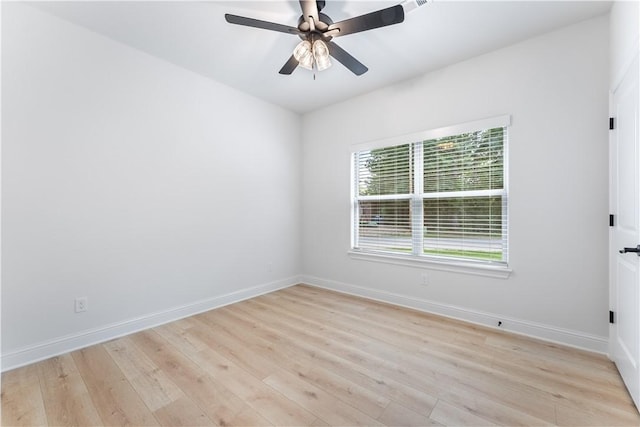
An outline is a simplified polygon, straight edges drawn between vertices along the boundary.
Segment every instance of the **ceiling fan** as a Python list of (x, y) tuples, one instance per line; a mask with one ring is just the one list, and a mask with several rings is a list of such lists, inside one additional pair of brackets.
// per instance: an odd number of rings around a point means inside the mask
[(290, 75), (299, 66), (308, 69), (322, 71), (331, 65), (329, 55), (341, 63), (356, 75), (361, 75), (368, 71), (368, 68), (335, 43), (332, 39), (338, 37), (404, 22), (404, 9), (401, 4), (335, 23), (326, 15), (320, 12), (326, 4), (325, 0), (299, 0), (302, 11), (297, 27), (289, 26), (261, 20), (229, 14), (225, 14), (226, 21), (233, 24), (271, 30), (299, 36), (302, 40), (296, 47), (292, 55), (280, 70), (280, 74)]

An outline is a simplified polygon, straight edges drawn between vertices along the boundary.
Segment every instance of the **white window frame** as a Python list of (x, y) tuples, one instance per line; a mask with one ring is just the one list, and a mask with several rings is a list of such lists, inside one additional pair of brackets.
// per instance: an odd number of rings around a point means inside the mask
[[(353, 259), (374, 262), (380, 262), (413, 267), (470, 274), (498, 278), (508, 278), (512, 271), (506, 262), (500, 263), (486, 263), (472, 260), (445, 258), (426, 255), (415, 251), (423, 246), (423, 209), (413, 209), (412, 227), (413, 254), (405, 254), (356, 248), (355, 246), (358, 239), (358, 201), (369, 199), (376, 200), (399, 200), (403, 197), (393, 196), (358, 196), (356, 176), (355, 156), (358, 152), (412, 143), (415, 149), (422, 150), (422, 144), (415, 144), (417, 142), (499, 127), (509, 127), (511, 123), (511, 115), (503, 115), (429, 130), (396, 137), (351, 145), (351, 238), (349, 256)], [(508, 135), (504, 142), (504, 163), (503, 167), (504, 181), (503, 189), (487, 190), (478, 190), (471, 192), (457, 192), (430, 194), (423, 193), (423, 184), (422, 161), (415, 161), (414, 192), (406, 198), (422, 207), (424, 199), (448, 196), (503, 196), (509, 202), (508, 175)], [(504, 212), (503, 217), (503, 239), (508, 239), (508, 217)], [(422, 153), (415, 153), (422, 159)]]

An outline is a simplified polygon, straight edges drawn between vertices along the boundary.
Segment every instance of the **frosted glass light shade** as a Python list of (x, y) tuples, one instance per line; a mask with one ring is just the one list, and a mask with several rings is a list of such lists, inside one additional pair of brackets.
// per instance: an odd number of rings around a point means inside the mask
[(293, 55), (295, 59), (299, 62), (299, 66), (311, 70), (313, 66), (314, 58), (312, 50), (312, 46), (310, 42), (305, 40), (298, 44), (294, 50)]
[(312, 52), (315, 59), (316, 64), (318, 71), (325, 70), (331, 66), (331, 62), (329, 58), (329, 51), (327, 45), (321, 40), (316, 40), (313, 44)]

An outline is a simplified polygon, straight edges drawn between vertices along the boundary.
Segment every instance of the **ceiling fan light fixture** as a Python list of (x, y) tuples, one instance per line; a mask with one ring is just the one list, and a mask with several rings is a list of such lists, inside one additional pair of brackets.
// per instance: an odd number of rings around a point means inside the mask
[[(321, 12), (326, 4), (325, 0), (299, 0), (303, 15), (299, 17), (297, 27), (230, 14), (225, 14), (225, 18), (228, 23), (279, 32), (298, 36), (302, 41), (296, 47), (293, 54), (279, 71), (280, 74), (289, 75), (299, 66), (311, 70), (323, 70), (331, 66), (330, 56), (343, 65), (358, 77), (368, 71), (367, 67), (331, 40), (336, 37), (367, 31), (400, 23), (404, 21), (405, 13), (409, 3), (419, 6), (433, 0), (405, 0), (405, 3), (385, 8), (358, 16), (334, 22), (326, 15)], [(316, 43), (320, 37), (321, 42)]]
[(298, 44), (294, 50), (293, 55), (295, 59), (299, 62), (299, 66), (311, 70), (313, 67), (314, 58), (312, 50), (312, 45), (308, 40), (304, 40)]
[(330, 56), (328, 48), (326, 44), (321, 40), (317, 40), (313, 43), (312, 50), (313, 54), (318, 71), (323, 71), (331, 66)]

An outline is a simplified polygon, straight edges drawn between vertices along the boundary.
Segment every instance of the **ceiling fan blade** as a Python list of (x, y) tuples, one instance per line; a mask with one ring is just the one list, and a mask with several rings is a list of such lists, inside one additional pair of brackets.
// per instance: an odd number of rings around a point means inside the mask
[(296, 35), (301, 34), (300, 30), (297, 28), (289, 26), (256, 19), (250, 18), (229, 14), (225, 14), (225, 18), (228, 23), (257, 28), (286, 33)]
[(368, 71), (368, 68), (339, 46), (335, 43), (331, 41), (327, 41), (326, 43), (328, 47), (330, 55), (352, 72), (356, 75), (360, 76), (361, 75)]
[(280, 70), (279, 73), (285, 75), (290, 75), (295, 70), (299, 63), (293, 55), (289, 58), (289, 59)]
[(319, 22), (318, 8), (316, 0), (299, 0), (300, 5), (302, 10), (302, 14), (306, 23), (307, 21), (308, 23), (309, 17), (313, 17), (315, 23)]
[(342, 21), (332, 24), (328, 28), (328, 30), (339, 29), (339, 33), (335, 37), (369, 30), (395, 24), (400, 23), (404, 21), (404, 10), (401, 4), (394, 6)]

